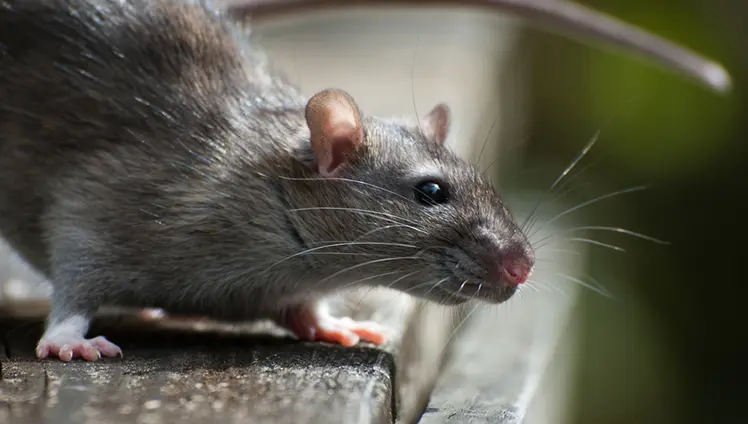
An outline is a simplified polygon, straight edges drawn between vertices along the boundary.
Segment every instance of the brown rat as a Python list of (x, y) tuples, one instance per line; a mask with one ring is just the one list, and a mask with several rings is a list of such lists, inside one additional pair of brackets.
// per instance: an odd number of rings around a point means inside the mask
[(449, 127), (449, 109), (441, 104), (417, 121), (365, 117), (349, 94), (333, 88), (307, 98), (256, 56), (242, 32), (213, 9), (196, 1), (160, 0), (28, 0), (1, 2), (0, 21), (0, 232), (53, 286), (52, 309), (36, 355), (93, 360), (122, 353), (118, 347), (102, 337), (84, 339), (92, 316), (101, 305), (161, 308), (170, 313), (207, 316), (227, 320), (273, 319), (306, 340), (320, 340), (352, 345), (361, 340), (383, 343), (385, 330), (374, 323), (333, 317), (325, 310), (324, 297), (340, 289), (360, 285), (386, 285), (442, 304), (458, 304), (473, 298), (495, 303), (507, 300), (532, 271), (535, 254), (494, 187), (479, 172), (444, 146)]
[(323, 296), (347, 286), (384, 284), (447, 305), (475, 298), (497, 303), (506, 300), (532, 271), (534, 253), (490, 182), (444, 146), (449, 124), (449, 109), (441, 104), (416, 123), (362, 116), (354, 100), (342, 90), (325, 90), (308, 99), (257, 59), (239, 31), (202, 4), (176, 1), (52, 0), (6, 2), (0, 16), (0, 182), (0, 231), (32, 265), (46, 274), (54, 288), (47, 330), (38, 344), (37, 356), (80, 357), (90, 360), (121, 353), (118, 347), (102, 337), (84, 340), (92, 314), (102, 305), (162, 308), (171, 313), (205, 315), (222, 320), (274, 319), (305, 339), (355, 344), (360, 338), (381, 344), (384, 330), (375, 324), (334, 318), (324, 311)]

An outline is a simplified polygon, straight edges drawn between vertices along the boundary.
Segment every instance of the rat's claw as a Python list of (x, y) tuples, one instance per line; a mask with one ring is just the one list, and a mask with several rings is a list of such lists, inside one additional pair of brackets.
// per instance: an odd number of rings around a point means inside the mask
[(36, 354), (39, 359), (56, 356), (63, 361), (68, 362), (75, 358), (81, 358), (88, 361), (96, 361), (100, 359), (104, 356), (110, 357), (117, 356), (122, 356), (122, 351), (118, 346), (110, 342), (102, 336), (91, 339), (85, 339), (81, 337), (57, 335), (51, 338), (42, 339), (38, 344), (36, 350)]
[(307, 307), (301, 307), (288, 311), (284, 324), (300, 339), (308, 341), (319, 341), (338, 344), (348, 347), (356, 346), (361, 340), (375, 344), (385, 344), (391, 336), (391, 330), (373, 321), (356, 321), (348, 317), (336, 318), (324, 312), (317, 312)]
[(99, 336), (90, 340), (98, 351), (100, 356), (103, 355), (108, 357), (112, 357), (117, 356), (123, 357), (123, 353), (121, 349), (115, 344), (109, 341), (103, 336)]
[(49, 356), (49, 350), (50, 350), (48, 345), (40, 343), (37, 347), (36, 350), (36, 354), (37, 358), (42, 359), (43, 359)]

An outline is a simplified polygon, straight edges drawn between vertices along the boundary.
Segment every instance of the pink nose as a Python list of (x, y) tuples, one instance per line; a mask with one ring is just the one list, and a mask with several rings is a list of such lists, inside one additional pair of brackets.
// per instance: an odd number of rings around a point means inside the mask
[(519, 285), (525, 282), (530, 275), (532, 270), (530, 266), (522, 262), (508, 262), (504, 264), (504, 277), (507, 284), (515, 285)]

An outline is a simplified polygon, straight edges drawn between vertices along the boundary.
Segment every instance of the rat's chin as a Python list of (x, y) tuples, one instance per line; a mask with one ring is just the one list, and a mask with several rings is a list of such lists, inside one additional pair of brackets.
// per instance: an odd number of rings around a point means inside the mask
[(457, 295), (452, 291), (439, 288), (433, 290), (429, 293), (421, 294), (417, 294), (417, 296), (432, 302), (447, 306), (454, 306), (462, 304), (471, 299), (460, 295)]
[(445, 286), (439, 287), (439, 293), (445, 301), (433, 300), (440, 303), (447, 304), (461, 304), (466, 302), (472, 300), (493, 304), (499, 304), (504, 302), (511, 298), (517, 290), (517, 286), (508, 285), (503, 283), (486, 283), (488, 282), (478, 283), (468, 281), (455, 287), (449, 286)]
[(469, 298), (493, 304), (500, 304), (510, 299), (517, 291), (517, 287), (515, 286), (506, 285), (502, 283), (499, 287), (493, 288), (489, 290), (482, 290)]
[[(471, 280), (457, 280), (461, 277), (456, 276), (452, 281), (447, 281), (443, 283), (418, 292), (411, 290), (406, 291), (417, 297), (442, 305), (459, 305), (472, 300), (492, 304), (499, 304), (511, 298), (517, 290), (516, 286), (509, 285), (502, 282), (497, 283), (481, 282), (475, 282)], [(459, 283), (455, 281), (463, 281)]]
[(454, 292), (445, 287), (438, 286), (423, 290), (406, 290), (406, 292), (413, 296), (424, 300), (443, 305), (448, 306), (460, 305), (468, 301), (468, 298), (461, 296), (456, 296)]

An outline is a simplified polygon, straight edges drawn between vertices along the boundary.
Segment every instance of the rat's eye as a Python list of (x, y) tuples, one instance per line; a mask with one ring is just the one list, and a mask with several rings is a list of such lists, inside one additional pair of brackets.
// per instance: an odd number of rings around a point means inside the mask
[(430, 206), (447, 202), (448, 198), (448, 192), (446, 186), (440, 183), (433, 181), (427, 181), (417, 184), (414, 188), (414, 194), (417, 201), (425, 205)]

